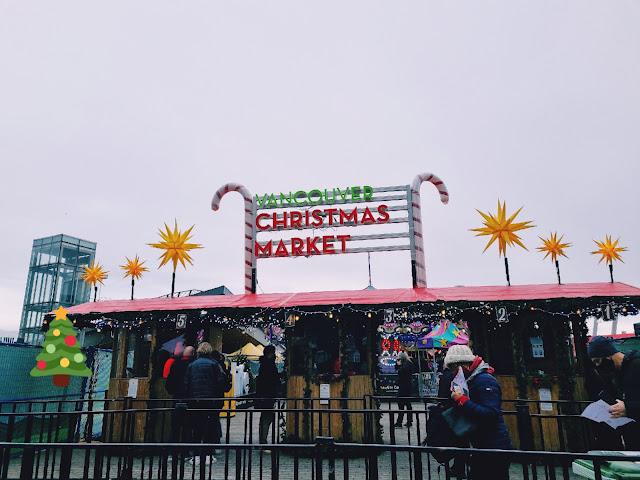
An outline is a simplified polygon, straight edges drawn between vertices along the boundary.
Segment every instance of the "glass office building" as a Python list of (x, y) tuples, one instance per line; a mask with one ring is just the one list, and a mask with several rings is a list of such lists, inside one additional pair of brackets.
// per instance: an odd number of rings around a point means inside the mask
[(44, 334), (41, 330), (44, 315), (62, 305), (64, 308), (89, 301), (90, 297), (90, 287), (79, 277), (84, 271), (83, 267), (89, 264), (95, 260), (96, 243), (90, 242), (65, 235), (58, 235), (34, 240), (25, 295), (19, 334), (19, 340), (29, 344), (41, 344), (44, 339)]

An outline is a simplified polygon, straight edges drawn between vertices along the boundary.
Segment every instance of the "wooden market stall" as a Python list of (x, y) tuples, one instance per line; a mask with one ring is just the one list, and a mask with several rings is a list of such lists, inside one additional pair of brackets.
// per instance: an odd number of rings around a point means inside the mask
[[(109, 398), (121, 398), (129, 394), (133, 378), (127, 378), (129, 370), (147, 375), (137, 377), (137, 398), (161, 398), (164, 390), (158, 377), (159, 346), (183, 332), (194, 341), (199, 337), (212, 341), (215, 348), (224, 328), (278, 324), (285, 329), (286, 346), (287, 394), (290, 408), (326, 408), (347, 410), (363, 407), (363, 396), (379, 394), (378, 359), (381, 338), (377, 327), (390, 316), (399, 322), (432, 322), (444, 318), (466, 323), (472, 349), (495, 367), (505, 399), (585, 399), (584, 376), (588, 363), (586, 356), (587, 331), (586, 318), (601, 317), (606, 306), (619, 315), (637, 314), (640, 303), (640, 289), (621, 283), (589, 283), (585, 284), (428, 288), (211, 296), (92, 302), (69, 308), (69, 314), (78, 328), (92, 326), (116, 338)], [(287, 417), (287, 436), (304, 441), (327, 434), (346, 441), (362, 441), (365, 435), (361, 416), (344, 413), (302, 418)], [(555, 427), (553, 422), (543, 422), (534, 431), (534, 441), (538, 442)], [(314, 399), (327, 395), (333, 398), (351, 398), (356, 400), (336, 400), (324, 405)], [(520, 445), (515, 423), (509, 419), (508, 423), (515, 445)], [(505, 410), (514, 410), (514, 404), (505, 402)], [(138, 428), (143, 429), (145, 420), (140, 418)], [(555, 413), (554, 408), (539, 413)]]

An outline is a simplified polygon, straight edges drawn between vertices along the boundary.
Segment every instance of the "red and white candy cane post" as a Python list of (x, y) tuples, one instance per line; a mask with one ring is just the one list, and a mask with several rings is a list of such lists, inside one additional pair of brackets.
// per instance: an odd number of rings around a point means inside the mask
[(217, 211), (219, 207), (222, 197), (229, 192), (236, 191), (240, 193), (244, 199), (245, 221), (245, 230), (244, 234), (245, 238), (245, 294), (256, 293), (256, 260), (253, 248), (253, 239), (255, 236), (254, 227), (255, 229), (255, 205), (252, 196), (247, 188), (241, 184), (233, 183), (228, 183), (218, 189), (214, 195), (211, 205), (212, 210)]
[(422, 220), (420, 201), (420, 187), (423, 182), (430, 182), (436, 187), (440, 195), (440, 199), (442, 203), (447, 204), (449, 200), (448, 191), (443, 181), (435, 175), (430, 173), (423, 173), (416, 176), (411, 185), (411, 194), (413, 229), (413, 237), (414, 249), (412, 249), (412, 262), (415, 266), (413, 278), (414, 287), (423, 288), (427, 288), (426, 274)]

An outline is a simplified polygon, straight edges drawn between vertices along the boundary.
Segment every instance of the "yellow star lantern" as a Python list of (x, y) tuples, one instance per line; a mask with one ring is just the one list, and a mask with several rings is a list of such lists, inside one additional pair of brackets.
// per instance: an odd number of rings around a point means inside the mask
[(149, 271), (148, 269), (142, 265), (147, 261), (140, 262), (140, 261), (137, 255), (132, 261), (126, 256), (127, 262), (125, 265), (121, 265), (121, 268), (125, 270), (125, 274), (124, 278), (130, 275), (131, 279), (131, 284), (132, 288), (131, 293), (131, 298), (133, 301), (134, 295), (134, 290), (135, 280), (141, 278), (143, 272)]
[(103, 270), (103, 267), (99, 263), (95, 264), (92, 261), (90, 266), (84, 266), (84, 273), (79, 277), (84, 280), (84, 282), (93, 286), (94, 288), (94, 301), (96, 301), (97, 295), (97, 284), (98, 282), (104, 285), (103, 280), (107, 278), (108, 271)]
[(475, 236), (492, 236), (483, 252), (487, 250), (497, 239), (498, 242), (499, 256), (505, 255), (505, 267), (508, 285), (510, 285), (508, 262), (506, 254), (507, 246), (511, 246), (518, 245), (527, 250), (520, 238), (515, 232), (534, 227), (534, 225), (530, 225), (531, 221), (527, 221), (518, 223), (514, 223), (515, 218), (523, 208), (518, 209), (514, 214), (507, 218), (506, 213), (506, 201), (501, 204), (498, 199), (498, 212), (496, 216), (492, 214), (486, 214), (477, 210), (484, 219), (484, 227), (472, 229), (469, 230), (479, 232)]
[(547, 239), (539, 237), (543, 243), (543, 247), (535, 247), (541, 252), (546, 252), (544, 259), (551, 255), (551, 260), (555, 263), (557, 272), (558, 283), (561, 284), (559, 265), (557, 258), (558, 255), (568, 258), (563, 249), (570, 247), (572, 243), (562, 243), (563, 235), (558, 240), (557, 233), (550, 233), (550, 237)]
[(611, 281), (613, 284), (613, 260), (618, 260), (624, 263), (619, 254), (621, 252), (627, 251), (627, 247), (617, 247), (620, 237), (613, 243), (610, 235), (606, 235), (604, 242), (593, 241), (598, 245), (599, 249), (590, 253), (596, 255), (601, 255), (599, 263), (606, 259), (606, 262), (609, 266)]
[(162, 240), (160, 243), (149, 243), (148, 245), (165, 251), (159, 258), (162, 260), (158, 268), (160, 268), (170, 261), (173, 261), (173, 268), (172, 291), (171, 296), (173, 297), (175, 282), (175, 274), (178, 260), (186, 270), (185, 260), (193, 266), (193, 263), (188, 251), (193, 249), (202, 248), (200, 244), (186, 243), (191, 238), (190, 233), (194, 226), (193, 226), (183, 233), (178, 230), (176, 219), (173, 232), (165, 223), (166, 232), (159, 230), (159, 234)]

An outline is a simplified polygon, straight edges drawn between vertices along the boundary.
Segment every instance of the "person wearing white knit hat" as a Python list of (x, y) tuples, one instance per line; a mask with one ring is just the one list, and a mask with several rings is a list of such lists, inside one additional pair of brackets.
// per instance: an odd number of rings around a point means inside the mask
[[(474, 448), (485, 449), (498, 449), (509, 450), (513, 449), (508, 430), (504, 421), (502, 410), (502, 398), (501, 387), (492, 374), (495, 370), (480, 357), (473, 354), (472, 350), (468, 346), (460, 345), (455, 345), (450, 347), (445, 358), (445, 364), (454, 369), (461, 368), (467, 380), (470, 395), (465, 395), (457, 385), (451, 395), (452, 400), (457, 404), (454, 408), (459, 410), (476, 424), (477, 428), (469, 434), (469, 440)], [(471, 475), (474, 480), (508, 480), (510, 463), (508, 459), (482, 457), (471, 459)]]
[(453, 369), (454, 365), (456, 367), (466, 363), (470, 364), (474, 361), (476, 357), (468, 346), (464, 345), (452, 345), (448, 350), (444, 360), (444, 364), (446, 368)]

